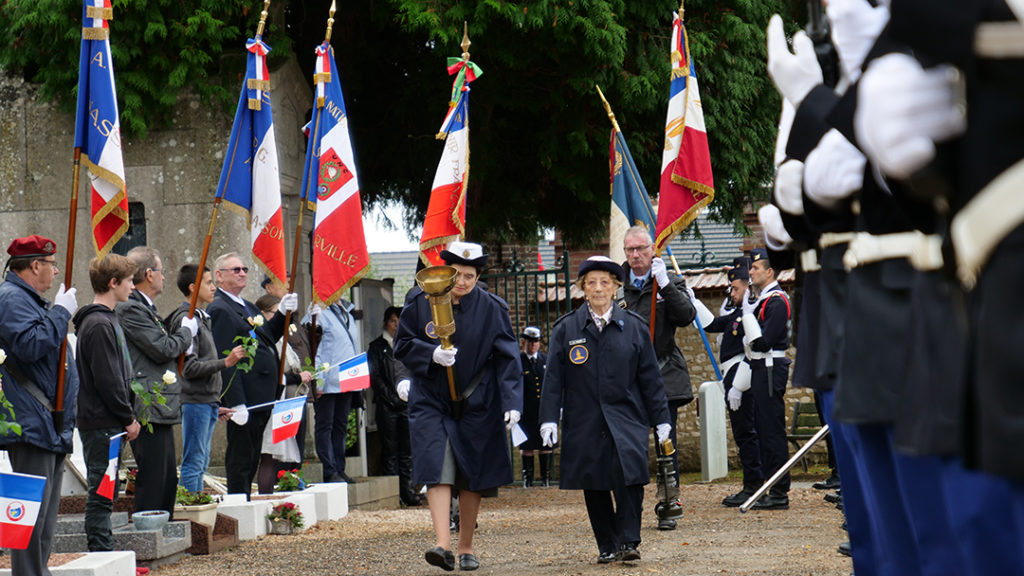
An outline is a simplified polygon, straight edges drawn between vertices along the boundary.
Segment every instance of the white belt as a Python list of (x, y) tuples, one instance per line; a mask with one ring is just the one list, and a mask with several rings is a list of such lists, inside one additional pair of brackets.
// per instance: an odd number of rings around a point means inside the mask
[(942, 267), (943, 261), (941, 248), (942, 242), (938, 235), (926, 235), (918, 231), (907, 232), (879, 235), (860, 233), (851, 241), (843, 258), (844, 266), (849, 269), (885, 260), (901, 258), (908, 259), (915, 269), (923, 271), (935, 270)]
[(821, 267), (818, 261), (816, 252), (813, 248), (800, 253), (801, 268), (806, 272), (813, 272), (820, 271)]
[(819, 242), (819, 247), (823, 249), (833, 246), (851, 241), (855, 236), (855, 232), (843, 232), (839, 233), (833, 232), (825, 232), (820, 235)]
[(773, 367), (775, 358), (786, 358), (786, 350), (771, 350), (767, 352), (757, 352), (749, 349), (746, 356), (751, 360), (764, 360), (767, 368)]
[(978, 25), (975, 32), (974, 49), (976, 55), (983, 58), (994, 59), (1024, 58), (1024, 27), (1019, 21), (1002, 21), (1000, 22), (986, 22)]
[(724, 380), (728, 373), (731, 369), (746, 357), (742, 354), (737, 354), (724, 362), (720, 367), (720, 371), (724, 382)]
[(989, 183), (956, 214), (951, 225), (951, 234), (956, 254), (959, 279), (967, 289), (973, 289), (981, 270), (994, 250), (1005, 237), (1024, 222), (1024, 203), (1020, 193), (1024, 186), (1024, 160), (1020, 160)]

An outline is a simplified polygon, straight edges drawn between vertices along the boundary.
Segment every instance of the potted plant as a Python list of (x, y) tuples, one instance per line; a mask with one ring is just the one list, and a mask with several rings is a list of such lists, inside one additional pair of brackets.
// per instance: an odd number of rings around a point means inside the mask
[(277, 476), (278, 480), (274, 490), (276, 492), (288, 492), (305, 490), (306, 486), (302, 472), (297, 468), (292, 470), (283, 470), (278, 472)]
[(132, 495), (134, 494), (136, 480), (138, 471), (137, 468), (128, 468), (125, 472), (125, 494)]
[(176, 503), (173, 517), (177, 520), (190, 520), (212, 527), (216, 524), (217, 504), (210, 495), (202, 492), (191, 492), (179, 485), (177, 489)]
[(268, 532), (272, 534), (290, 534), (295, 531), (302, 528), (304, 524), (303, 515), (296, 507), (294, 503), (288, 502), (284, 502), (274, 505), (271, 512), (266, 516), (269, 524)]

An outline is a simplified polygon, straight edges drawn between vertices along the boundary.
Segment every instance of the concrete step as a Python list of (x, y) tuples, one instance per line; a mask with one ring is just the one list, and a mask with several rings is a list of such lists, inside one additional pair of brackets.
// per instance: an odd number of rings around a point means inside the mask
[[(57, 519), (55, 534), (59, 535), (64, 534), (85, 534), (85, 525), (84, 514), (60, 514)], [(128, 512), (111, 512), (111, 519), (112, 529), (116, 529), (128, 524), (129, 516)]]

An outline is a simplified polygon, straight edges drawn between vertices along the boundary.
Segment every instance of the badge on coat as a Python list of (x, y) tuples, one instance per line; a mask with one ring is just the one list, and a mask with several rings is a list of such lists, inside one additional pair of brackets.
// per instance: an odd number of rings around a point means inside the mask
[(578, 365), (584, 364), (589, 359), (589, 350), (583, 345), (576, 345), (571, 348), (569, 352), (569, 358), (571, 363)]
[(434, 339), (438, 339), (433, 320), (426, 324), (425, 329), (425, 334), (430, 338)]

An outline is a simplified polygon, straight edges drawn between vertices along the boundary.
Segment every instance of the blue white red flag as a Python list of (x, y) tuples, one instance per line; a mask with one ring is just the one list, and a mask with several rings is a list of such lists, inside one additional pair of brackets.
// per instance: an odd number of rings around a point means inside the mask
[(121, 439), (120, 435), (111, 438), (109, 443), (108, 464), (103, 477), (96, 491), (97, 495), (113, 500), (114, 495), (117, 484), (117, 479)]
[(302, 183), (301, 196), (316, 213), (312, 255), (313, 300), (326, 307), (338, 300), (346, 291), (369, 271), (369, 258), (362, 221), (361, 200), (343, 93), (335, 62), (333, 49), (327, 41), (316, 48), (316, 62), (314, 76), (316, 91), (312, 117), (307, 133), (309, 137)]
[(674, 16), (670, 55), (672, 64), (669, 101), (665, 129), (665, 138), (659, 194), (658, 217), (654, 235), (656, 252), (660, 254), (675, 234), (686, 228), (697, 216), (699, 211), (711, 203), (714, 196), (714, 184), (706, 131), (694, 64), (689, 51), (685, 27), (676, 12)]
[(338, 385), (328, 387), (326, 382), (324, 393), (329, 393), (328, 388), (332, 391), (342, 393), (366, 389), (370, 387), (370, 377), (367, 356), (368, 355), (364, 352), (342, 363), (338, 369)]
[(306, 400), (306, 396), (302, 396), (275, 402), (271, 418), (272, 424), (272, 442), (275, 444), (292, 437), (296, 435), (301, 421)]
[(625, 233), (630, 227), (638, 225), (645, 227), (653, 236), (653, 232), (657, 215), (622, 134), (613, 128), (610, 149), (611, 205), (609, 227), (609, 257), (616, 262), (622, 262), (627, 259), (623, 250)]
[(46, 483), (46, 477), (14, 473), (0, 473), (0, 548), (27, 549), (39, 511)]
[(109, 40), (109, 22), (112, 18), (111, 0), (85, 0), (83, 4), (83, 19), (76, 118), (75, 147), (81, 149), (81, 161), (88, 168), (90, 183), (91, 225), (93, 233), (93, 244), (98, 257), (104, 257), (129, 228), (128, 206), (119, 118)]
[(247, 43), (247, 69), (217, 190), (217, 196), (229, 203), (228, 207), (238, 210), (247, 218), (253, 256), (265, 273), (278, 285), (284, 286), (287, 278), (278, 158), (271, 106), (269, 72), (265, 60), (271, 48), (260, 39), (249, 39)]

